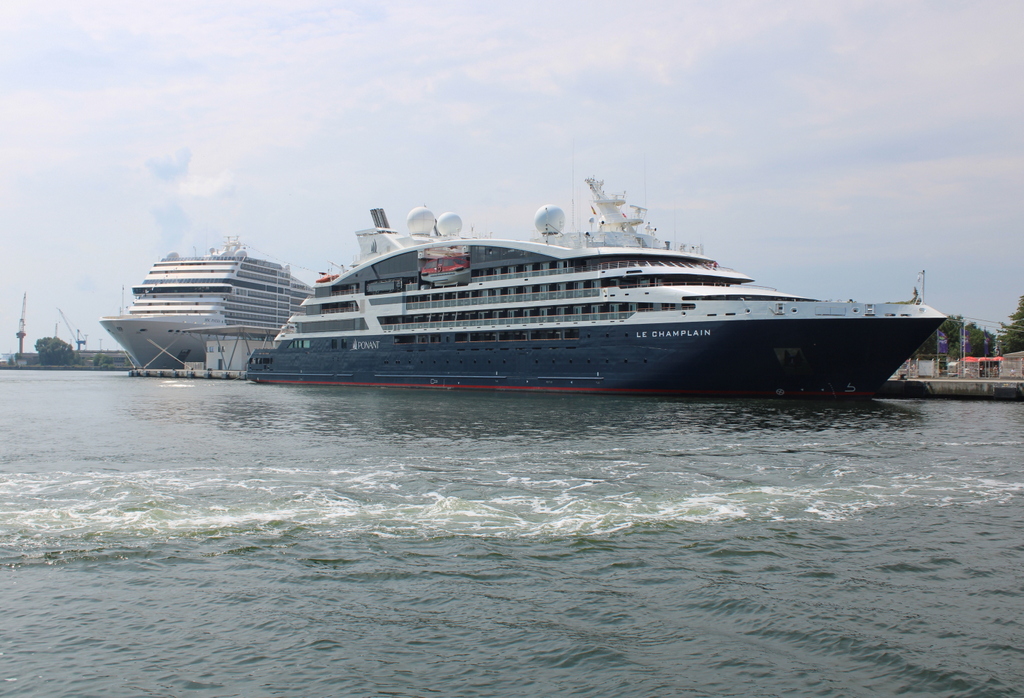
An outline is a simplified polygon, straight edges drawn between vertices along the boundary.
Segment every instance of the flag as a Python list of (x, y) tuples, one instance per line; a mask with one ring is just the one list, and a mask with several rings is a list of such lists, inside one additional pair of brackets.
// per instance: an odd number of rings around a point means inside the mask
[(984, 335), (984, 356), (988, 357), (990, 346), (990, 337), (987, 331)]
[(944, 354), (948, 353), (948, 337), (943, 331), (939, 330), (937, 332), (937, 353)]
[(963, 337), (963, 355), (964, 357), (968, 356), (972, 353), (972, 349), (970, 339), (965, 327)]

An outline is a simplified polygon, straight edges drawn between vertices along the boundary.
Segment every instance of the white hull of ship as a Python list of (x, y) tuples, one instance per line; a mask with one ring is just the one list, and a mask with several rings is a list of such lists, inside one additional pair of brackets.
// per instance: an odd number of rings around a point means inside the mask
[(157, 369), (181, 369), (186, 362), (204, 362), (206, 349), (205, 337), (191, 330), (207, 330), (226, 325), (220, 319), (193, 315), (163, 317), (123, 316), (101, 318), (100, 323), (127, 353), (138, 367)]

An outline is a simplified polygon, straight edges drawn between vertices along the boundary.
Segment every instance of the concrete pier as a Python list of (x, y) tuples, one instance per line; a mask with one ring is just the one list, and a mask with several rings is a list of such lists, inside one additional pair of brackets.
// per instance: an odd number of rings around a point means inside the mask
[(129, 370), (129, 376), (138, 377), (176, 378), (197, 379), (245, 379), (245, 371), (229, 370), (197, 369), (135, 369)]
[(912, 379), (887, 381), (877, 393), (875, 397), (886, 398), (936, 398), (955, 399), (1024, 400), (1024, 382), (1016, 380), (982, 379), (954, 379)]

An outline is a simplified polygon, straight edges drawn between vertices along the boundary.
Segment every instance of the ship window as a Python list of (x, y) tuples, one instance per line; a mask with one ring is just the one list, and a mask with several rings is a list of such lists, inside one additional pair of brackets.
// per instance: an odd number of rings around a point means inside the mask
[(394, 274), (411, 273), (418, 272), (417, 252), (407, 252), (377, 263), (372, 266), (378, 276), (385, 276)]
[(366, 295), (370, 295), (395, 292), (402, 290), (403, 284), (401, 279), (387, 279), (389, 280), (368, 281), (366, 284)]

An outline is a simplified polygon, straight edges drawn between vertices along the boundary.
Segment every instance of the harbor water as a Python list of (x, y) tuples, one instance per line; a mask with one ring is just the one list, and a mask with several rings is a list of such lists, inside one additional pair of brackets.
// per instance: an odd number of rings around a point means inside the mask
[(233, 381), (131, 378), (112, 373), (5, 371), (0, 373), (0, 690), (2, 696), (985, 696), (1024, 695), (1024, 402), (882, 401), (858, 403), (678, 399), (272, 386)]

